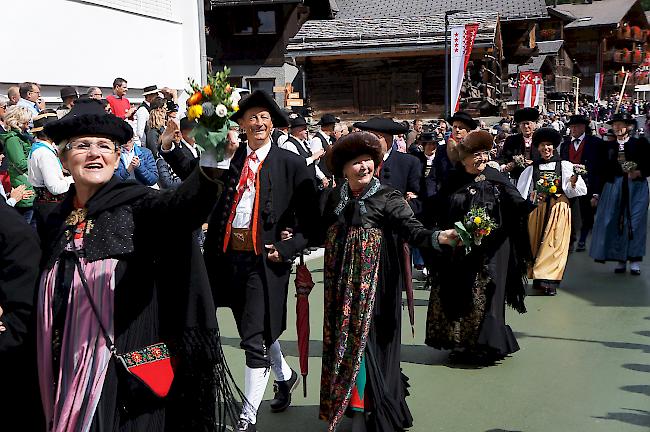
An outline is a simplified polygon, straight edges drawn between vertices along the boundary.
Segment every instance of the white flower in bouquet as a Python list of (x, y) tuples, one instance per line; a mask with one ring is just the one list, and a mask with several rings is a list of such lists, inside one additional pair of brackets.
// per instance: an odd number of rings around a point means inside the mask
[(209, 102), (206, 102), (202, 104), (203, 114), (204, 115), (209, 117), (215, 114), (215, 108), (213, 104)]
[(237, 106), (239, 103), (241, 99), (241, 96), (239, 92), (233, 92), (230, 97), (230, 100), (231, 106)]
[(221, 104), (218, 104), (215, 109), (215, 112), (217, 116), (222, 117), (226, 117), (228, 113), (228, 111), (225, 105)]

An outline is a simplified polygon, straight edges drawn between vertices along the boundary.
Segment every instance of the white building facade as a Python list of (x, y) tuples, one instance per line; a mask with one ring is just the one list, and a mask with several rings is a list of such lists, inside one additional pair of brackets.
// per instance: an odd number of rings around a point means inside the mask
[(41, 87), (41, 92), (48, 105), (60, 103), (59, 91), (62, 86), (75, 86), (80, 93), (85, 93), (89, 86), (101, 87), (105, 97), (112, 92), (112, 82), (117, 76), (127, 80), (129, 89), (127, 96), (133, 103), (140, 100), (143, 87), (151, 85), (164, 86), (180, 90), (188, 88), (188, 77), (200, 82), (202, 78), (205, 47), (203, 0), (22, 0), (2, 2), (4, 57), (0, 64), (0, 94), (6, 94), (8, 87), (26, 81), (37, 82)]

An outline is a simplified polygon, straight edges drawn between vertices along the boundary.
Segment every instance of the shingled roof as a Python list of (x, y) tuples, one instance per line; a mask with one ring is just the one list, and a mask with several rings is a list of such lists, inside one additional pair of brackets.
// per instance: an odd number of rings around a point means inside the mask
[(432, 16), (450, 10), (483, 11), (493, 11), (498, 12), (501, 19), (506, 20), (540, 18), (548, 16), (545, 0), (336, 0), (339, 11), (336, 15), (336, 19), (366, 18), (380, 18), (404, 16)]
[[(306, 22), (296, 36), (290, 39), (287, 51), (289, 57), (335, 56), (347, 54), (370, 53), (377, 52), (381, 53), (438, 49), (444, 48), (444, 15), (424, 16), (360, 19), (311, 20)], [(492, 45), (494, 41), (498, 20), (498, 13), (490, 11), (475, 11), (470, 14), (456, 14), (450, 18), (450, 26), (474, 22), (480, 25), (475, 41), (475, 46)]]
[(545, 54), (555, 55), (562, 48), (564, 41), (562, 40), (553, 40), (551, 41), (537, 41), (536, 44), (538, 49), (538, 53), (542, 55)]
[(616, 26), (639, 0), (599, 0), (589, 4), (561, 4), (554, 8), (558, 12), (566, 16), (575, 20), (564, 27), (567, 29), (572, 29), (603, 26)]

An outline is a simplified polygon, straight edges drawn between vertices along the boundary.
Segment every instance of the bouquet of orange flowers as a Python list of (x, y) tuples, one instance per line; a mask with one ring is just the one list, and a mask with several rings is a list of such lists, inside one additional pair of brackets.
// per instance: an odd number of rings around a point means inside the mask
[(197, 120), (198, 126), (191, 132), (197, 143), (206, 150), (216, 148), (216, 156), (222, 159), (224, 156), (226, 139), (229, 128), (229, 119), (231, 115), (238, 111), (240, 98), (239, 93), (234, 92), (228, 81), (230, 70), (225, 66), (223, 70), (207, 77), (208, 85), (202, 86), (190, 79), (191, 95), (187, 102), (188, 106), (187, 117), (192, 121)]

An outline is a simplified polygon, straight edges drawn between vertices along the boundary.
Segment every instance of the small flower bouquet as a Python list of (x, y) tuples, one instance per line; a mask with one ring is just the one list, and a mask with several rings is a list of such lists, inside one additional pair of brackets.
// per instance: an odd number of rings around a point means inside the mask
[(486, 207), (472, 207), (465, 217), (463, 221), (456, 222), (454, 226), (465, 247), (466, 255), (470, 252), (473, 245), (480, 246), (484, 237), (491, 235), (492, 230), (496, 228), (496, 224), (487, 212)]
[(588, 172), (585, 166), (586, 165), (574, 164), (573, 169), (574, 174), (577, 176), (585, 176), (587, 173)]
[(560, 183), (560, 178), (554, 173), (544, 173), (541, 177), (537, 182), (535, 188), (538, 193), (551, 194), (557, 193)]
[(622, 162), (621, 166), (624, 173), (629, 173), (638, 169), (638, 166), (636, 162), (628, 161), (624, 161), (626, 162)]
[(197, 120), (198, 124), (192, 132), (197, 144), (207, 150), (212, 148), (216, 149), (216, 158), (223, 159), (225, 151), (225, 144), (229, 126), (229, 117), (239, 110), (240, 95), (234, 91), (228, 82), (230, 71), (226, 66), (222, 71), (208, 77), (208, 84), (202, 87), (193, 80), (189, 80), (191, 97), (187, 100), (188, 106), (187, 117), (192, 121)]
[(523, 154), (516, 154), (518, 155), (514, 155), (513, 160), (516, 166), (524, 168), (527, 166), (526, 161), (526, 160)]

